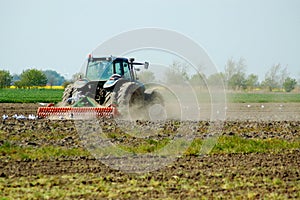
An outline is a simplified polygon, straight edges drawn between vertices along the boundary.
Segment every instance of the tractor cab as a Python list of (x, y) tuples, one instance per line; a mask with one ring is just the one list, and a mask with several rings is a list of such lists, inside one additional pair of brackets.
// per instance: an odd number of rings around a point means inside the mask
[(86, 78), (90, 81), (105, 81), (109, 80), (112, 76), (118, 75), (122, 78), (133, 82), (137, 81), (136, 73), (134, 72), (138, 69), (134, 67), (137, 65), (142, 65), (147, 69), (149, 65), (148, 61), (144, 63), (134, 62), (134, 58), (126, 59), (128, 58), (116, 57), (93, 57), (92, 58), (91, 53), (88, 58), (88, 61), (86, 69)]
[(130, 80), (134, 80), (134, 76), (132, 76), (131, 69), (127, 58), (122, 58), (106, 57), (94, 58), (90, 56), (89, 55), (88, 62), (86, 69), (86, 78), (91, 81), (105, 81), (109, 80), (112, 76), (116, 74), (121, 76), (122, 78)]

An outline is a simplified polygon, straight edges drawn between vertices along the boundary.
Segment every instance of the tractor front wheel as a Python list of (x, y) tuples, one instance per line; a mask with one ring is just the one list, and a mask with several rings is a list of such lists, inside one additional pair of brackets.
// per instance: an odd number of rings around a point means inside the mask
[(67, 105), (71, 103), (67, 101), (69, 100), (68, 99), (72, 97), (73, 95), (77, 90), (74, 85), (75, 84), (70, 84), (65, 88), (62, 98), (62, 102), (63, 104), (67, 104)]

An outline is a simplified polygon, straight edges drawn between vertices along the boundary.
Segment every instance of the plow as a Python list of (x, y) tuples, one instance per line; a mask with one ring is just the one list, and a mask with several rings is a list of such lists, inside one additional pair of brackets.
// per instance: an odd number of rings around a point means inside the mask
[(136, 66), (144, 66), (144, 68), (148, 70), (149, 62), (135, 62), (135, 58), (111, 57), (94, 57), (90, 54), (88, 58), (84, 73), (78, 77), (78, 80), (66, 87), (62, 97), (62, 102), (57, 106), (50, 104), (45, 107), (39, 107), (37, 111), (38, 118), (78, 119), (93, 117), (101, 118), (122, 117), (149, 118), (148, 111), (151, 106), (159, 104), (161, 109), (164, 104), (162, 96), (158, 90), (146, 88), (144, 84), (139, 81), (136, 72), (140, 70)]

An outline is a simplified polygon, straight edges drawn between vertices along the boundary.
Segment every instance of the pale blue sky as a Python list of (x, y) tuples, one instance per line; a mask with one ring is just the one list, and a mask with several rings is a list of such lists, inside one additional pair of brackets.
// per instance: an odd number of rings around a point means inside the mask
[(224, 66), (229, 57), (237, 60), (241, 57), (246, 58), (247, 68), (247, 73), (259, 74), (262, 79), (266, 71), (273, 65), (279, 63), (287, 67), (292, 77), (300, 78), (300, 0), (164, 0), (111, 0), (107, 1), (97, 0), (0, 0), (0, 69), (9, 70), (13, 73), (20, 73), (25, 69), (34, 67), (40, 69), (53, 69), (62, 74), (72, 74), (80, 70), (80, 67), (88, 53), (109, 38), (120, 33), (134, 29), (149, 27), (163, 28), (176, 31), (189, 37), (199, 44), (204, 48), (220, 70), (224, 70)]

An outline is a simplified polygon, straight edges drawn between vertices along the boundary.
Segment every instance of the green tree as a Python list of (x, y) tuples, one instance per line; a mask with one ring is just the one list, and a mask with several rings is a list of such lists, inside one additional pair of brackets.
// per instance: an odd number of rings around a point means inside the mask
[(20, 76), (20, 80), (15, 82), (15, 85), (18, 87), (22, 87), (29, 88), (37, 86), (45, 86), (47, 83), (47, 78), (45, 74), (40, 70), (34, 69), (30, 69), (23, 71)]
[(245, 74), (243, 73), (238, 73), (234, 74), (228, 82), (228, 86), (232, 89), (235, 90), (246, 89), (246, 81)]
[(294, 88), (295, 90), (295, 86), (297, 85), (297, 83), (296, 79), (293, 79), (289, 77), (287, 77), (283, 83), (283, 87), (286, 92), (291, 92)]
[(249, 90), (253, 90), (255, 87), (259, 86), (258, 77), (258, 76), (254, 74), (251, 74), (247, 76), (246, 81), (246, 86)]
[(210, 86), (221, 86), (219, 85), (220, 83), (224, 84), (225, 77), (224, 73), (215, 73), (213, 74), (212, 74), (208, 77), (207, 82)]
[(25, 84), (20, 80), (18, 80), (14, 82), (14, 86), (17, 88), (26, 88)]
[(0, 70), (0, 88), (10, 87), (9, 86), (11, 85), (12, 77), (9, 71), (5, 70)]
[(265, 75), (265, 78), (262, 84), (264, 87), (268, 88), (269, 91), (271, 91), (276, 88), (282, 88), (284, 80), (286, 79), (288, 75), (287, 70), (285, 67), (283, 70), (281, 64), (277, 64), (275, 65), (274, 65), (269, 69)]
[(51, 86), (56, 85), (60, 86), (61, 85), (66, 81), (64, 77), (57, 72), (53, 70), (46, 70), (42, 72), (46, 75), (48, 81), (47, 84), (49, 84)]
[(225, 71), (224, 76), (225, 74), (225, 82), (228, 88), (230, 88), (234, 90), (239, 89), (245, 89), (246, 85), (246, 77), (245, 72), (246, 68), (245, 59), (241, 58), (240, 58), (238, 62), (234, 61), (233, 59), (229, 59), (226, 64), (225, 67)]

